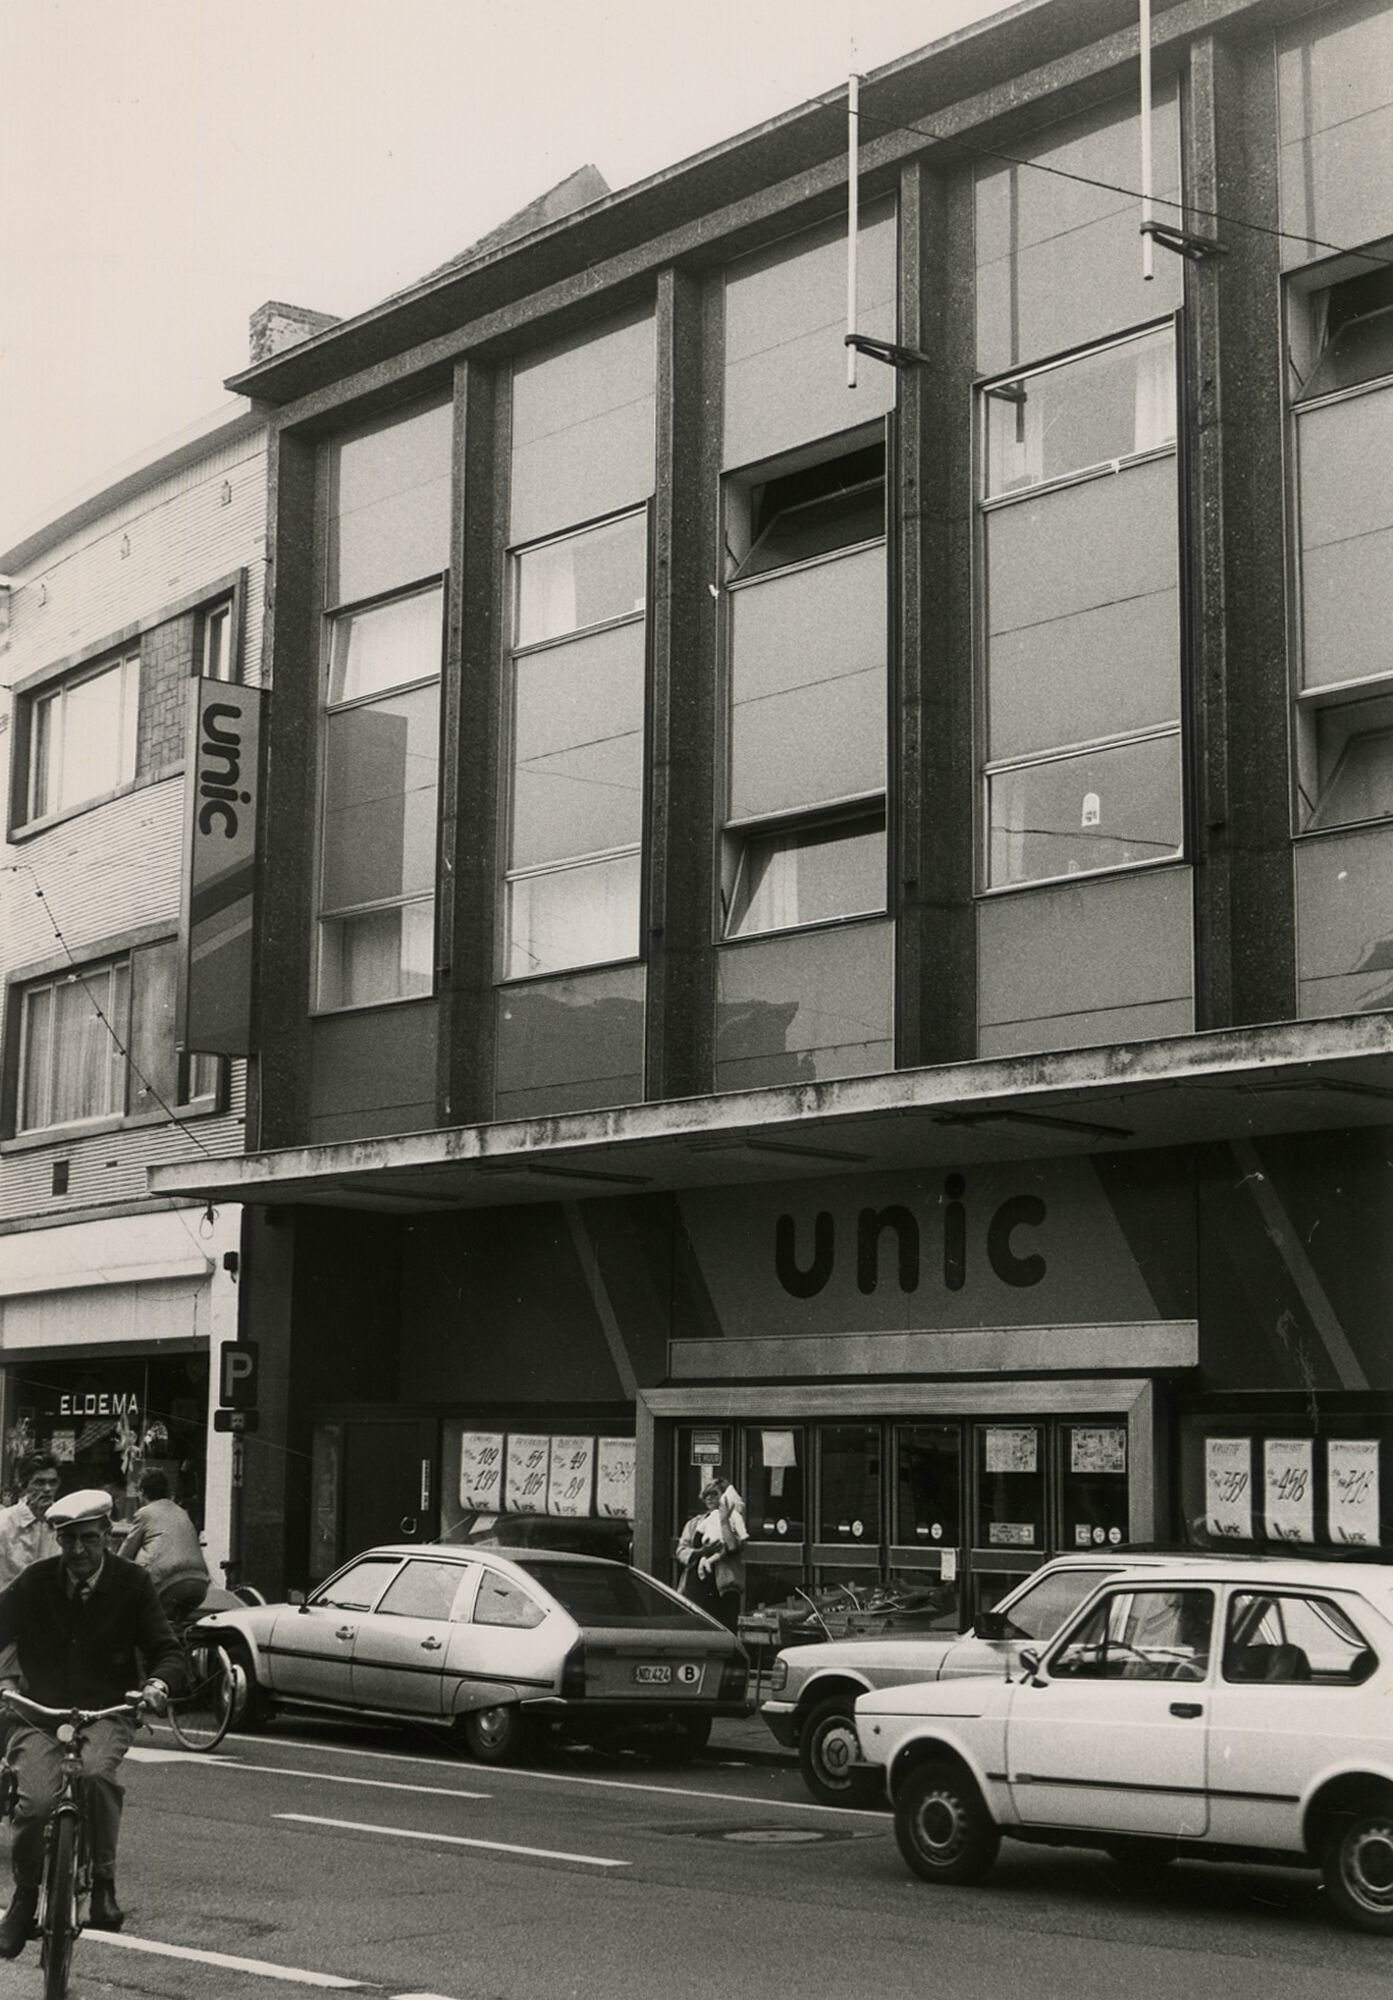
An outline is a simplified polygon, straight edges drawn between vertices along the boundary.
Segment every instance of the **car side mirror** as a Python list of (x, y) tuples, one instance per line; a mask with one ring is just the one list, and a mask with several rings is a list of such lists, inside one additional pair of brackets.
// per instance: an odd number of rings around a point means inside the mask
[(1019, 1653), (1019, 1664), (1030, 1678), (1033, 1685), (1044, 1685), (1039, 1676), (1041, 1654), (1033, 1648), (1025, 1648)]
[(1005, 1615), (995, 1610), (987, 1610), (978, 1614), (974, 1624), (974, 1636), (980, 1639), (998, 1641), (1007, 1637)]

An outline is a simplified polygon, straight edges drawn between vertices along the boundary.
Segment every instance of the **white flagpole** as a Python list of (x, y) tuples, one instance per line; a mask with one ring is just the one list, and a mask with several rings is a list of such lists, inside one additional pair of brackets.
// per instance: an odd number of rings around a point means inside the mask
[(1152, 146), (1152, 93), (1151, 70), (1152, 36), (1150, 0), (1139, 0), (1141, 173), (1142, 251), (1142, 277), (1149, 282), (1154, 276), (1153, 239), (1145, 227), (1153, 221), (1152, 179), (1153, 169)]
[[(852, 70), (848, 84), (848, 232), (847, 257), (847, 335), (857, 332), (857, 274), (859, 211), (859, 76)], [(857, 388), (857, 349), (849, 344), (846, 349), (847, 361), (847, 388)]]

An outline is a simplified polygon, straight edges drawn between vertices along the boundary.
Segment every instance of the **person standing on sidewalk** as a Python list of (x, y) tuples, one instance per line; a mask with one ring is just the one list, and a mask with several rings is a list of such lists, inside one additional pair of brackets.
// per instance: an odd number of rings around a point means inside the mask
[(35, 1452), (22, 1461), (20, 1469), (21, 1498), (0, 1511), (0, 1589), (4, 1588), (35, 1561), (58, 1554), (58, 1540), (47, 1520), (48, 1510), (57, 1498), (62, 1477), (58, 1459), (49, 1453)]
[(713, 1471), (702, 1488), (700, 1510), (685, 1524), (677, 1546), (677, 1560), (683, 1571), (681, 1592), (733, 1632), (737, 1629), (745, 1578), (744, 1546), (748, 1539), (742, 1497), (724, 1476)]

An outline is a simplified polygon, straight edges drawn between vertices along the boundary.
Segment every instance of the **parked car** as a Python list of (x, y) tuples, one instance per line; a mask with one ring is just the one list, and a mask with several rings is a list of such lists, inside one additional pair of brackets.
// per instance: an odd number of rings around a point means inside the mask
[(218, 1611), (201, 1619), (199, 1629), (226, 1644), (245, 1684), (240, 1724), (257, 1728), (281, 1710), (331, 1711), (453, 1728), (473, 1757), (488, 1763), (511, 1759), (548, 1727), (592, 1744), (647, 1737), (681, 1758), (705, 1746), (714, 1716), (743, 1714), (749, 1662), (734, 1635), (670, 1588), (636, 1569), (589, 1555), (439, 1544), (378, 1547), (351, 1560), (305, 1601)]
[(853, 1714), (856, 1697), (871, 1690), (926, 1680), (985, 1674), (1003, 1676), (1015, 1668), (1022, 1646), (1046, 1641), (1098, 1585), (1127, 1564), (1156, 1562), (1158, 1557), (1120, 1551), (1111, 1559), (1098, 1554), (1059, 1557), (1043, 1565), (966, 1632), (897, 1634), (892, 1628), (829, 1642), (801, 1644), (779, 1652), (770, 1670), (770, 1698), (761, 1705), (761, 1715), (782, 1746), (796, 1749), (805, 1783), (815, 1799), (832, 1806), (874, 1800), (880, 1790), (877, 1775), (859, 1762)]
[(896, 1838), (908, 1868), (930, 1883), (975, 1882), (990, 1868), (1002, 1837), (1104, 1849), (1122, 1866), (1150, 1869), (1178, 1858), (1250, 1859), (1320, 1868), (1332, 1907), (1351, 1925), (1385, 1934), (1393, 1930), (1393, 1570), (1378, 1564), (1195, 1556), (1109, 1578), (1048, 1643), (1021, 1651), (1018, 1677), (942, 1680), (882, 1689), (860, 1696), (855, 1713), (861, 1756), (880, 1769), (894, 1806)]
[(545, 1549), (592, 1555), (628, 1564), (633, 1554), (633, 1523), (626, 1518), (566, 1517), (534, 1513), (504, 1513), (472, 1512), (450, 1528), (439, 1538), (446, 1543), (527, 1549)]

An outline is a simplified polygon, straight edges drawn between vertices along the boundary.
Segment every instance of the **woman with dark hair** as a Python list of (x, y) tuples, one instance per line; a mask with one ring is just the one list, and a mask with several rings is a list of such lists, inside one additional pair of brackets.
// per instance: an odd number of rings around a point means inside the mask
[(192, 1616), (206, 1595), (211, 1581), (197, 1531), (191, 1518), (170, 1496), (169, 1480), (164, 1472), (153, 1468), (141, 1478), (140, 1488), (143, 1504), (137, 1510), (119, 1552), (122, 1557), (133, 1560), (148, 1571), (167, 1614), (175, 1624)]

